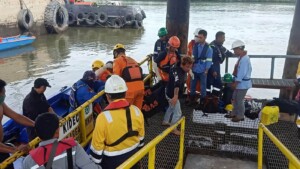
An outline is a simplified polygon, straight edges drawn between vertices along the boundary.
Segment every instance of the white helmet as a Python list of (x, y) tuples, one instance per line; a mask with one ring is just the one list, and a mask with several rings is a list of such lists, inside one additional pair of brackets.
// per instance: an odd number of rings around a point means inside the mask
[(244, 42), (240, 40), (237, 40), (233, 42), (232, 45), (232, 49), (239, 47), (245, 46), (245, 43)]
[(109, 77), (105, 84), (105, 93), (113, 94), (116, 93), (122, 93), (127, 91), (128, 89), (124, 80), (120, 76), (116, 75), (111, 75), (113, 76)]
[(194, 35), (198, 35), (199, 31), (203, 29), (201, 28), (196, 28), (194, 32)]

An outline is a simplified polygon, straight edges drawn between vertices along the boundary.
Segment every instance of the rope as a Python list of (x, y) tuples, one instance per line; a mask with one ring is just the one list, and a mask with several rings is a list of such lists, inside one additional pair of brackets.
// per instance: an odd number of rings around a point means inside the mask
[(24, 0), (19, 0), (20, 2), (21, 9), (24, 9), (24, 5), (26, 10), (27, 8), (28, 10), (28, 8), (25, 3)]

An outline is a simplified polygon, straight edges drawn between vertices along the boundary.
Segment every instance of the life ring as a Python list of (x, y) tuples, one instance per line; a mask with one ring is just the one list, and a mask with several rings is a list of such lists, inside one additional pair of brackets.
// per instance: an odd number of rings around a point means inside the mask
[(128, 25), (132, 24), (133, 20), (135, 19), (133, 15), (131, 14), (127, 14), (125, 17), (125, 21), (127, 25), (128, 23)]
[(81, 12), (79, 12), (76, 17), (77, 21), (81, 22), (85, 20), (85, 14)]
[(135, 15), (135, 19), (138, 21), (142, 21), (143, 19), (143, 18), (142, 14), (138, 13)]
[(32, 28), (34, 20), (33, 17), (33, 15), (29, 9), (23, 9), (21, 10), (20, 10), (17, 17), (18, 21), (19, 28), (24, 31), (24, 30), (28, 30)]
[(118, 29), (122, 27), (123, 26), (122, 21), (120, 18), (116, 18), (112, 20), (111, 24), (113, 28), (117, 28)]
[(141, 10), (141, 13), (143, 17), (143, 19), (146, 18), (146, 14), (145, 14), (144, 10)]
[(67, 9), (57, 1), (51, 1), (46, 7), (46, 9), (44, 15), (44, 24), (46, 29), (48, 33), (60, 33), (64, 31), (68, 28), (68, 22), (69, 18)]
[(76, 20), (74, 14), (72, 13), (67, 14), (69, 15), (68, 25), (73, 25), (74, 24)]
[(102, 12), (102, 13), (99, 14), (98, 17), (97, 21), (102, 24), (106, 23), (108, 19), (108, 18), (107, 14)]
[(91, 13), (89, 13), (86, 15), (86, 19), (85, 22), (89, 25), (94, 25), (97, 21), (97, 16), (93, 13), (89, 12)]

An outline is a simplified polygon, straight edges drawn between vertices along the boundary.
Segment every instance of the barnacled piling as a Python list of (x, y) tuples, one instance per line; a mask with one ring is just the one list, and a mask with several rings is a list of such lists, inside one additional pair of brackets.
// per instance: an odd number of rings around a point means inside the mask
[(170, 36), (178, 36), (181, 42), (180, 49), (180, 53), (182, 54), (186, 54), (187, 52), (188, 35), (189, 25), (189, 16), (190, 4), (190, 0), (168, 0), (167, 3), (167, 7), (166, 26)]

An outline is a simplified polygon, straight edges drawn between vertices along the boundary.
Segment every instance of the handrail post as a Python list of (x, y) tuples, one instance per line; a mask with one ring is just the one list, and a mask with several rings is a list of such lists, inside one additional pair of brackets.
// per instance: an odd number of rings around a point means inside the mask
[(225, 73), (228, 73), (228, 69), (229, 57), (227, 57), (225, 61)]
[(274, 71), (275, 59), (276, 58), (272, 57), (271, 62), (271, 69), (270, 78), (271, 80), (275, 77), (273, 77), (274, 75)]
[(258, 169), (262, 169), (263, 153), (263, 130), (261, 124), (259, 124), (258, 133)]
[(149, 62), (149, 67), (150, 71), (149, 69), (150, 79), (150, 87), (152, 87), (153, 83), (153, 70), (152, 65), (153, 59), (153, 55), (148, 56), (150, 57)]
[(149, 152), (148, 165), (148, 169), (155, 169), (155, 157), (156, 147), (153, 147)]
[(184, 138), (185, 134), (184, 136), (185, 130), (185, 117), (183, 117), (183, 121), (181, 123), (181, 127), (180, 131), (181, 129), (180, 137), (180, 141), (179, 156), (179, 169), (182, 169), (183, 159), (184, 153), (183, 155), (184, 149)]
[(81, 142), (85, 142), (86, 140), (86, 135), (85, 120), (85, 109), (82, 109), (79, 114), (80, 116), (79, 121), (80, 119), (79, 123), (81, 136)]

